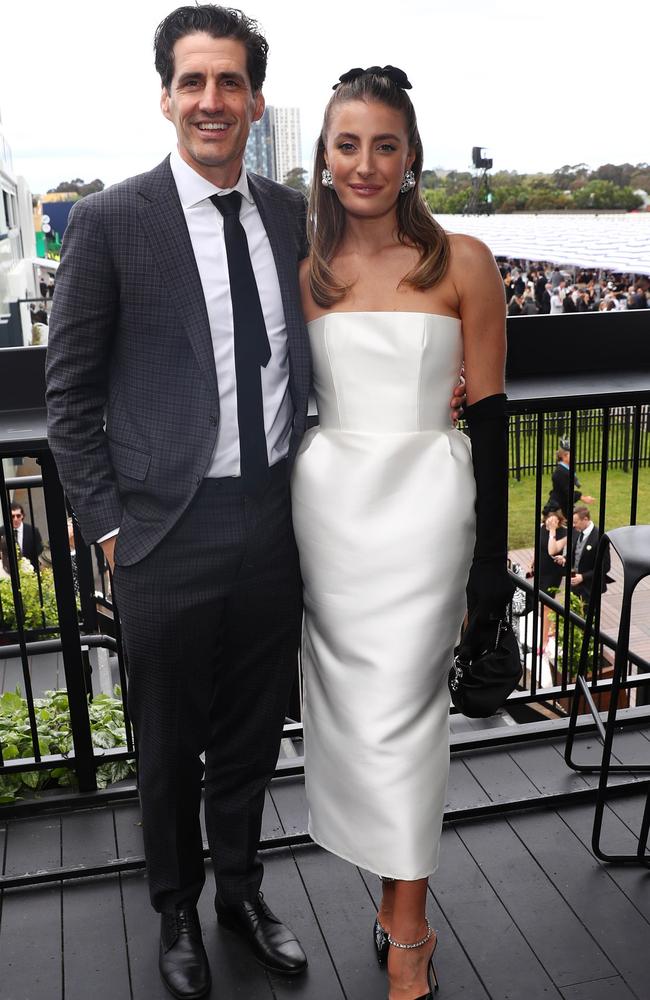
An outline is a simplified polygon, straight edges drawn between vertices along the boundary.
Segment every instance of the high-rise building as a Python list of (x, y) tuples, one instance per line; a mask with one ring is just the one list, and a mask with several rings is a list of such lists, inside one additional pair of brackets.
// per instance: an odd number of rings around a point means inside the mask
[(265, 110), (263, 117), (257, 122), (252, 123), (245, 153), (245, 161), (246, 169), (283, 183), (290, 170), (302, 166), (302, 158), (299, 108), (285, 108), (268, 106)]
[(298, 107), (283, 108), (279, 107), (268, 108), (271, 114), (275, 160), (275, 179), (280, 182), (284, 182), (289, 171), (293, 169), (302, 167), (302, 156), (300, 126), (300, 112)]
[(245, 166), (247, 170), (272, 179), (276, 179), (275, 170), (274, 141), (273, 141), (271, 108), (266, 108), (263, 117), (258, 121), (252, 123), (245, 153)]

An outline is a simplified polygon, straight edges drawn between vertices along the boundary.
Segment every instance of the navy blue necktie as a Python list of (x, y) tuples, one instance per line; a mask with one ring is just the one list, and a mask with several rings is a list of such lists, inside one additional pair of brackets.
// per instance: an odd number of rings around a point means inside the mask
[(269, 472), (264, 419), (261, 377), (261, 368), (266, 366), (272, 356), (255, 277), (252, 267), (246, 233), (239, 219), (241, 193), (234, 191), (227, 195), (212, 196), (210, 200), (224, 217), (224, 232), (234, 324), (234, 346), (237, 389), (237, 410), (239, 430), (241, 481), (244, 491), (252, 495), (261, 495), (269, 480)]

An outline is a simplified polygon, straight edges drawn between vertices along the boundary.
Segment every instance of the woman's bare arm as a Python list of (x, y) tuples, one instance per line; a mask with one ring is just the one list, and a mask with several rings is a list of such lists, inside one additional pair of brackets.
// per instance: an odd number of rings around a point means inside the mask
[(467, 400), (469, 406), (485, 397), (504, 392), (504, 381), (506, 346), (505, 326), (506, 310), (503, 282), (491, 252), (482, 242), (472, 237), (455, 235), (450, 237), (452, 252), (450, 274), (455, 286), (459, 303), (459, 312), (462, 322)]

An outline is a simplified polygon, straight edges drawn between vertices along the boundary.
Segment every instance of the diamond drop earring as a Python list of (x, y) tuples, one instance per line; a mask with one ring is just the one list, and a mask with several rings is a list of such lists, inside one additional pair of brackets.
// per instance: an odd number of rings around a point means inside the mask
[(404, 174), (403, 181), (400, 188), (400, 193), (406, 193), (410, 190), (415, 187), (416, 183), (414, 172), (410, 169), (407, 169)]
[(325, 167), (322, 171), (322, 186), (329, 188), (333, 188), (333, 183), (331, 170)]

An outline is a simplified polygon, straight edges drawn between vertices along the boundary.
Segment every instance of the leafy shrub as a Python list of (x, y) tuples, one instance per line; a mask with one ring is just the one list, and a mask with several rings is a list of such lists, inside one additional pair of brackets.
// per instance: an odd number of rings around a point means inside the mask
[[(574, 679), (578, 671), (584, 633), (582, 629), (569, 621), (568, 651), (568, 679)], [(551, 620), (556, 622), (556, 644), (555, 663), (558, 673), (563, 670), (564, 646), (564, 636), (565, 618), (555, 612), (550, 613)], [(570, 595), (570, 610), (576, 614), (584, 618), (585, 614), (585, 605), (583, 599), (573, 591)], [(589, 644), (588, 663), (593, 662), (594, 642), (593, 635)]]
[[(58, 626), (58, 614), (53, 574), (51, 568), (45, 567), (40, 568), (42, 603), (39, 591), (38, 577), (28, 559), (20, 558), (19, 563), (20, 588), (24, 615), (24, 625), (26, 629), (39, 629), (45, 626), (54, 627)], [(2, 613), (1, 626), (8, 630), (16, 630), (17, 623), (10, 578), (1, 578), (0, 583), (0, 598)]]
[[(33, 699), (37, 726), (39, 751), (41, 755), (55, 754), (68, 755), (73, 751), (73, 744), (67, 691), (46, 691), (43, 698)], [(5, 692), (0, 698), (0, 744), (5, 761), (34, 757), (27, 703), (18, 690), (14, 692)], [(101, 693), (88, 702), (93, 746), (104, 749), (126, 746), (126, 735), (120, 689), (115, 688), (115, 697)], [(46, 770), (36, 770), (0, 775), (0, 804), (12, 802), (23, 790), (37, 791), (46, 786), (76, 786), (76, 776), (73, 770), (63, 765)], [(125, 778), (136, 771), (134, 761), (115, 761), (97, 767), (97, 784), (101, 788)]]

